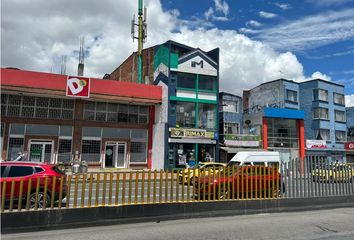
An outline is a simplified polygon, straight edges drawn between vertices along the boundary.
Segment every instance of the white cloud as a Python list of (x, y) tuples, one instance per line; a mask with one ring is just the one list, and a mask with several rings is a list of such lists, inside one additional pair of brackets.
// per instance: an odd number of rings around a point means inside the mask
[(290, 4), (280, 3), (274, 3), (274, 5), (285, 11), (286, 10), (290, 9), (291, 7), (291, 5)]
[(267, 18), (273, 18), (277, 17), (277, 14), (272, 13), (263, 11), (260, 11), (259, 14), (260, 17)]
[(353, 39), (354, 35), (354, 8), (350, 8), (338, 11), (331, 11), (311, 16), (307, 16), (293, 21), (285, 22), (273, 27), (260, 30), (256, 33), (256, 37), (260, 40), (267, 43), (274, 48), (279, 49), (283, 49), (299, 51), (313, 48), (344, 40)]
[(354, 0), (306, 0), (306, 2), (317, 5), (317, 6), (326, 7), (336, 5), (342, 5), (350, 2), (354, 2)]
[(204, 14), (206, 20), (219, 21), (228, 21), (229, 7), (228, 3), (226, 1), (218, 0), (214, 0), (214, 9), (213, 7), (209, 7), (209, 8)]
[[(5, 0), (2, 2), (3, 18), (1, 31), (2, 37), (2, 54), (2, 66), (6, 67), (10, 66), (28, 70), (41, 71), (49, 71), (53, 64), (53, 58), (58, 62), (63, 55), (67, 55), (67, 74), (76, 74), (78, 61), (79, 37), (85, 36), (86, 48), (88, 52), (85, 57), (85, 76), (101, 77), (106, 73), (110, 73), (130, 55), (137, 47), (137, 43), (132, 41), (130, 37), (130, 23), (132, 16), (137, 10), (137, 1), (123, 1), (107, 0), (88, 4), (83, 0), (72, 1), (66, 0), (55, 2), (50, 2), (43, 0), (32, 1), (16, 0)], [(179, 19), (179, 12), (175, 10), (164, 11), (159, 0), (146, 0), (146, 5), (148, 9), (148, 35), (147, 42), (144, 47), (154, 46), (170, 39), (194, 47), (198, 47), (206, 51), (220, 47), (220, 79), (221, 89), (236, 94), (241, 94), (243, 89), (252, 88), (263, 82), (280, 78), (285, 78), (300, 81), (306, 80), (303, 71), (303, 66), (292, 52), (280, 52), (259, 41), (255, 41), (234, 30), (222, 30), (214, 28), (199, 19), (188, 21)]]
[(246, 26), (249, 27), (256, 27), (256, 28), (261, 26), (264, 25), (259, 22), (254, 20), (249, 20), (251, 21), (246, 22)]
[(346, 107), (354, 107), (354, 94), (350, 95), (346, 95), (345, 98), (345, 103)]
[(331, 77), (327, 75), (317, 71), (315, 72), (311, 75), (312, 76), (308, 78), (308, 80), (315, 79), (320, 79), (328, 81), (332, 81)]

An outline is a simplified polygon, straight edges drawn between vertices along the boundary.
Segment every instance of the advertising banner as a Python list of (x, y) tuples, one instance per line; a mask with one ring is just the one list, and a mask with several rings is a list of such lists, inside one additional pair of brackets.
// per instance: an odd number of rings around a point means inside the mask
[(349, 142), (345, 143), (345, 149), (347, 150), (354, 151), (354, 142)]
[(81, 77), (73, 76), (68, 76), (67, 81), (66, 92), (66, 96), (75, 97), (89, 98), (90, 92), (90, 78)]
[(174, 128), (170, 128), (170, 137), (175, 138), (196, 138), (213, 139), (217, 139), (217, 135), (215, 132), (209, 131), (202, 129), (192, 129)]
[(325, 149), (327, 148), (326, 141), (327, 140), (306, 140), (306, 148), (309, 149)]

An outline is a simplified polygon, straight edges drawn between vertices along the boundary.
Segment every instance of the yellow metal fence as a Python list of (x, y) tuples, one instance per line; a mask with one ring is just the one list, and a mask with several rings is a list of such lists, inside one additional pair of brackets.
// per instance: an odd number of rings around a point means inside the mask
[(207, 170), (192, 169), (168, 171), (150, 171), (112, 172), (106, 173), (96, 172), (63, 176), (59, 178), (49, 177), (25, 180), (4, 180), (1, 185), (1, 212), (8, 211), (19, 211), (61, 208), (80, 208), (104, 206), (135, 204), (150, 204), (207, 201), (239, 200), (273, 198), (281, 197), (282, 182), (279, 176), (279, 165), (275, 166), (251, 166), (220, 168), (213, 167)]

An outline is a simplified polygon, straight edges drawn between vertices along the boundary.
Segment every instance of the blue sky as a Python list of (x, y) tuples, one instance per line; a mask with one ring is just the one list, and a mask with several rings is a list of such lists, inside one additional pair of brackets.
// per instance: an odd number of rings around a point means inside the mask
[[(300, 82), (315, 78), (333, 81), (345, 85), (346, 106), (354, 106), (354, 0), (279, 0), (274, 1), (258, 0), (143, 0), (148, 10), (148, 26), (146, 48), (172, 40), (194, 47), (198, 47), (205, 51), (220, 47), (220, 90), (241, 95), (243, 90), (252, 88), (262, 83), (280, 78), (284, 78)], [(85, 37), (85, 76), (94, 77), (103, 77), (105, 73), (110, 73), (137, 49), (137, 42), (131, 40), (130, 25), (133, 15), (137, 15), (138, 0), (50, 0), (2, 0), (1, 39), (1, 67), (17, 67), (21, 69), (56, 73), (60, 72), (61, 60), (66, 57), (66, 74), (75, 75), (77, 70), (80, 37)]]
[[(302, 64), (305, 76), (311, 76), (311, 74), (317, 71), (330, 77), (332, 81), (345, 85), (345, 92), (347, 95), (354, 94), (354, 30), (353, 26), (354, 18), (354, 14), (349, 19), (347, 15), (353, 14), (354, 4), (354, 0), (305, 0), (293, 1), (241, 0), (215, 1), (213, 0), (179, 0), (175, 1), (167, 0), (162, 0), (162, 5), (165, 10), (174, 9), (178, 9), (179, 13), (179, 18), (191, 21), (194, 19), (204, 19), (210, 8), (208, 20), (212, 20), (209, 28), (228, 29), (233, 29), (247, 36), (251, 39), (263, 42), (272, 46), (275, 50), (282, 51), (291, 51)], [(337, 23), (330, 27), (326, 23), (327, 21)], [(297, 29), (287, 29), (289, 25), (297, 26)], [(341, 26), (342, 21), (350, 26)], [(312, 28), (317, 28), (311, 35)], [(283, 35), (289, 33), (288, 37)]]

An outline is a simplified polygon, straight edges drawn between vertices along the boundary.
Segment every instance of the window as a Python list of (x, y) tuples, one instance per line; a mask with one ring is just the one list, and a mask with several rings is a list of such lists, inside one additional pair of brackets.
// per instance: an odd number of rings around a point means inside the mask
[(327, 108), (314, 108), (314, 119), (322, 119), (327, 120), (329, 119), (328, 110)]
[(1, 97), (1, 114), (4, 116), (15, 117), (30, 118), (53, 119), (66, 119), (70, 120), (73, 119), (74, 113), (74, 100), (55, 98), (51, 98), (30, 96), (12, 95), (8, 95), (2, 94)]
[(222, 100), (222, 105), (221, 103), (222, 109), (222, 111), (225, 112), (231, 112), (238, 113), (239, 111), (239, 101)]
[(314, 130), (315, 139), (318, 140), (330, 140), (330, 130), (324, 129), (316, 129), (318, 130)]
[(201, 90), (216, 91), (217, 89), (217, 77), (213, 76), (199, 75), (198, 88)]
[(296, 103), (298, 102), (297, 97), (297, 92), (292, 90), (288, 90), (287, 88), (286, 93), (286, 100), (292, 102)]
[(335, 131), (335, 137), (337, 142), (345, 142), (346, 140), (346, 132), (344, 131)]
[(338, 122), (346, 122), (345, 117), (345, 112), (343, 111), (335, 110), (335, 121)]
[(225, 122), (224, 125), (224, 134), (238, 134), (240, 133), (239, 128), (239, 123), (233, 123)]
[(1, 166), (1, 177), (4, 177), (4, 173), (5, 173), (6, 166)]
[(315, 89), (313, 90), (313, 94), (314, 100), (317, 100), (324, 101), (328, 102), (328, 92), (327, 90), (319, 89)]
[(11, 138), (9, 139), (8, 156), (8, 160), (14, 160), (18, 157), (18, 153), (21, 152), (21, 154), (23, 149), (24, 139), (22, 138)]
[(143, 124), (147, 124), (149, 119), (148, 117), (149, 113), (148, 110), (148, 106), (131, 105), (112, 103), (98, 102), (94, 102), (86, 101), (84, 108), (84, 120), (94, 121), (113, 122), (124, 123)]
[(195, 126), (195, 117), (196, 113), (195, 112), (195, 107), (196, 109), (195, 103), (187, 102), (176, 102), (176, 127), (181, 127), (194, 128)]
[(87, 161), (89, 163), (98, 163), (100, 160), (101, 140), (83, 140), (82, 143), (82, 155), (81, 160)]
[(335, 93), (333, 93), (333, 97), (334, 101), (335, 104), (344, 105), (345, 105), (345, 99), (343, 94)]
[(200, 103), (198, 107), (199, 107), (198, 120), (198, 127), (201, 128), (211, 129), (215, 129), (216, 121), (216, 105), (212, 104), (208, 104)]
[(72, 140), (70, 139), (59, 139), (58, 159), (58, 162), (70, 162), (71, 160), (71, 156), (72, 148), (71, 150)]
[(147, 146), (146, 142), (131, 142), (131, 154), (130, 162), (135, 162), (133, 163), (142, 162), (146, 163), (147, 151)]
[(11, 166), (10, 169), (8, 176), (9, 177), (18, 177), (31, 175), (35, 172), (34, 171), (33, 167), (21, 166)]
[(178, 72), (177, 75), (177, 87), (180, 88), (186, 88), (195, 89), (196, 87), (196, 76), (195, 74), (183, 73)]
[(268, 142), (270, 147), (277, 148), (298, 148), (298, 145), (299, 139), (297, 127), (296, 120), (289, 119), (273, 118), (267, 120), (268, 124)]

